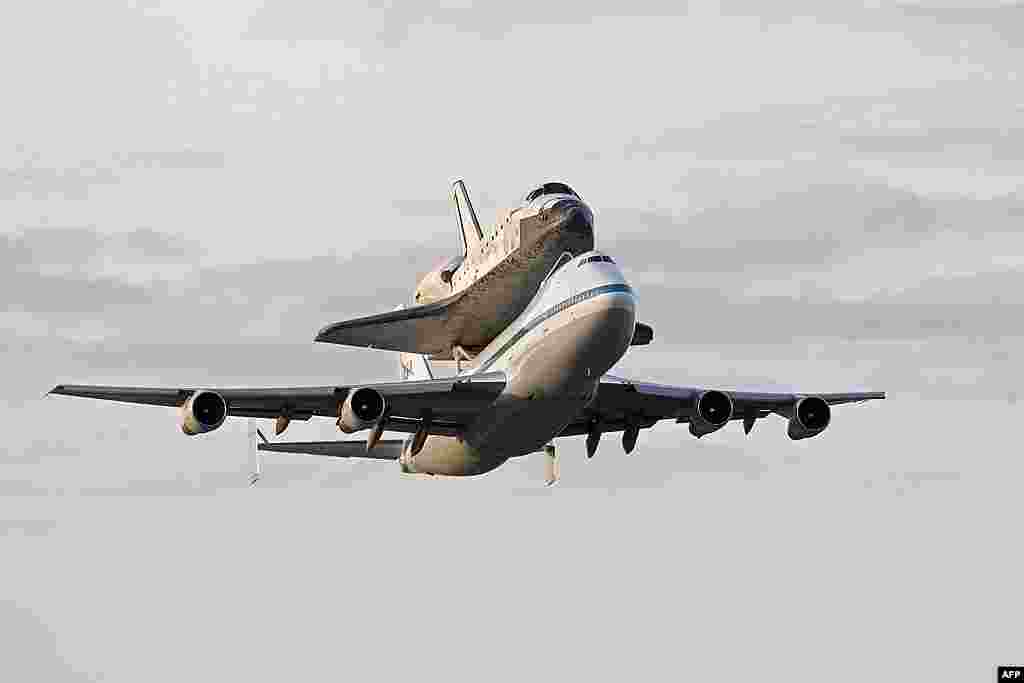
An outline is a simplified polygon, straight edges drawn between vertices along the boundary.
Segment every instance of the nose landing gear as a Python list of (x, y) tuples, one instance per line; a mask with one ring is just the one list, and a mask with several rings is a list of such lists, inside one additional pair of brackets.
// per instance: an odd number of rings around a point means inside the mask
[(544, 447), (545, 469), (545, 486), (549, 487), (554, 485), (558, 480), (558, 466), (555, 446), (553, 442)]

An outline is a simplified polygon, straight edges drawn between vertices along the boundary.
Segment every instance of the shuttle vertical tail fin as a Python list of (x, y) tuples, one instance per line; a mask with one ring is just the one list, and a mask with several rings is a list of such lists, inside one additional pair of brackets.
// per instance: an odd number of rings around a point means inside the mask
[(469, 197), (467, 188), (463, 180), (459, 179), (454, 182), (452, 188), (452, 199), (464, 247), (465, 253), (475, 250), (481, 242), (483, 237), (481, 228), (475, 210)]

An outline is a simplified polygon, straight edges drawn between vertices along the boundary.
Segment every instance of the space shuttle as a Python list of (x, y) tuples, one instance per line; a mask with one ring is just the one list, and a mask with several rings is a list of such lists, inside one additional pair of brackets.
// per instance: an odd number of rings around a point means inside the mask
[[(591, 208), (568, 184), (548, 181), (526, 193), (517, 207), (500, 212), (494, 225), (482, 226), (463, 179), (452, 184), (451, 201), (460, 241), (458, 253), (423, 277), (414, 291), (413, 305), (393, 311), (330, 324), (319, 332), (315, 341), (421, 354), (436, 360), (473, 361), (477, 353), (509, 325), (526, 308), (547, 275), (565, 254), (573, 257), (594, 250), (594, 217)], [(637, 322), (632, 344), (648, 344), (654, 335), (650, 327)]]

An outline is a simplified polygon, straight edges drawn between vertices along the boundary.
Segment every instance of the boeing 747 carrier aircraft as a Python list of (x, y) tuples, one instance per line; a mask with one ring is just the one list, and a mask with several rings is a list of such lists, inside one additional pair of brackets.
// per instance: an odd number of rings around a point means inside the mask
[[(183, 433), (193, 435), (216, 430), (228, 417), (275, 418), (278, 435), (293, 421), (315, 417), (333, 418), (342, 432), (369, 431), (366, 441), (262, 442), (260, 451), (396, 460), (403, 472), (458, 476), (479, 475), (493, 470), (511, 458), (542, 451), (548, 455), (548, 483), (554, 482), (554, 438), (586, 434), (587, 457), (593, 457), (603, 433), (620, 432), (625, 453), (633, 452), (640, 431), (664, 420), (687, 424), (691, 435), (701, 438), (737, 420), (748, 435), (758, 420), (771, 415), (784, 417), (791, 440), (819, 436), (831, 423), (831, 406), (886, 398), (883, 392), (817, 393), (770, 393), (723, 390), (709, 387), (673, 386), (621, 378), (605, 374), (625, 355), (636, 335), (638, 297), (611, 256), (592, 249), (576, 255), (566, 250), (550, 269), (525, 308), (472, 358), (472, 364), (451, 377), (435, 377), (428, 354), (402, 353), (403, 381), (351, 386), (333, 385), (305, 388), (159, 388), (58, 385), (50, 393), (133, 403), (179, 407)], [(405, 440), (382, 440), (384, 431), (407, 433)]]

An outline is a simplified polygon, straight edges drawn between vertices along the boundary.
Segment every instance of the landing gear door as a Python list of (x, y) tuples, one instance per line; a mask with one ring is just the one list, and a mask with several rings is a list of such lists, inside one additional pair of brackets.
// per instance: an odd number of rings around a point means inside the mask
[(466, 254), (475, 249), (482, 240), (482, 233), (476, 213), (470, 199), (464, 180), (460, 179), (454, 182), (452, 186), (452, 198), (458, 225)]

